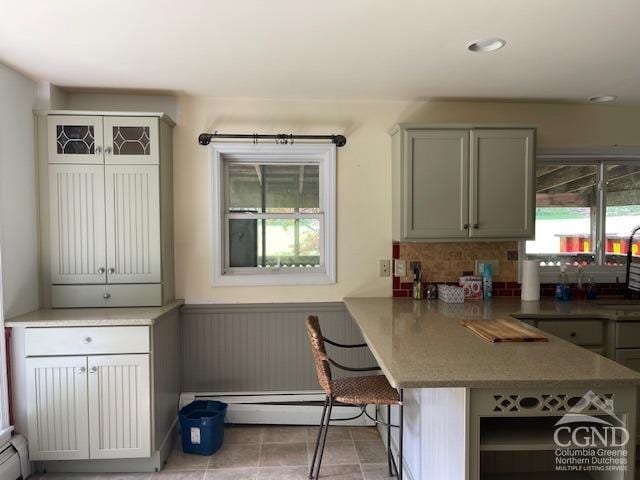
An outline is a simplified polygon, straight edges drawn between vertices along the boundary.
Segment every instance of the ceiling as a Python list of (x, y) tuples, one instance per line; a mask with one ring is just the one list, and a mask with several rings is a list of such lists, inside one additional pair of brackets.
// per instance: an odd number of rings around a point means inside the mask
[[(129, 89), (230, 97), (305, 98), (324, 99), (373, 99), (474, 98), (579, 101), (594, 95), (618, 95), (618, 103), (640, 103), (640, 27), (640, 2), (636, 0), (324, 0), (117, 0), (90, 2), (83, 0), (0, 0), (0, 60), (34, 78), (71, 88)], [(508, 42), (506, 48), (490, 53), (470, 53), (467, 44), (488, 37), (502, 37)]]

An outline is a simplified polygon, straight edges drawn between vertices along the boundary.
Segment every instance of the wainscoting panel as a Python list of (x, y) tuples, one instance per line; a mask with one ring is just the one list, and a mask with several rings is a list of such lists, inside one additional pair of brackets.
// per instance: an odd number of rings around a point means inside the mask
[[(324, 335), (341, 343), (362, 343), (362, 337), (342, 303), (307, 303), (299, 304), (185, 305), (181, 310), (182, 360), (182, 392), (246, 392), (319, 390), (304, 321), (307, 316), (313, 314), (318, 315)], [(328, 346), (330, 356), (343, 365), (358, 367), (377, 365), (367, 348), (351, 349), (340, 349)], [(334, 369), (335, 378), (349, 374)]]

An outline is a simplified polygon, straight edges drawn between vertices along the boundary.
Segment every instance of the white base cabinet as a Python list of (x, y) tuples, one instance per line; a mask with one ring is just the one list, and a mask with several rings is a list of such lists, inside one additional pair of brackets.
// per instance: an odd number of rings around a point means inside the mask
[(151, 456), (152, 425), (151, 421), (150, 334), (149, 327), (140, 326), (108, 327), (31, 328), (26, 330), (25, 341), (27, 383), (27, 407), (30, 453), (31, 460), (65, 460), (131, 458), (145, 458)]

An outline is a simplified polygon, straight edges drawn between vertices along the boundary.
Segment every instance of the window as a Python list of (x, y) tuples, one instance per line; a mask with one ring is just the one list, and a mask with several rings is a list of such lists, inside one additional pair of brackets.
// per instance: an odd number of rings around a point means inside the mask
[(258, 145), (248, 144), (218, 144), (213, 146), (213, 285), (327, 284), (335, 282), (335, 147), (331, 144)]
[[(536, 168), (536, 212), (535, 239), (524, 243), (527, 258), (539, 259), (541, 267), (555, 267), (552, 272), (557, 272), (557, 266), (582, 267), (595, 274), (598, 280), (623, 280), (629, 236), (634, 227), (640, 225), (640, 162), (634, 159), (595, 155), (590, 158), (539, 159)], [(633, 255), (640, 256), (640, 238), (631, 246)]]

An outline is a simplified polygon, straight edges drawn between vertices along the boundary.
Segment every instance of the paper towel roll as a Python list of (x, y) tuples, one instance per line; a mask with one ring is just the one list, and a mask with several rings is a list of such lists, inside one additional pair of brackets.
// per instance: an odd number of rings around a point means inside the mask
[(539, 263), (535, 260), (524, 260), (522, 264), (522, 274), (521, 295), (521, 299), (525, 301), (536, 301), (540, 299)]

